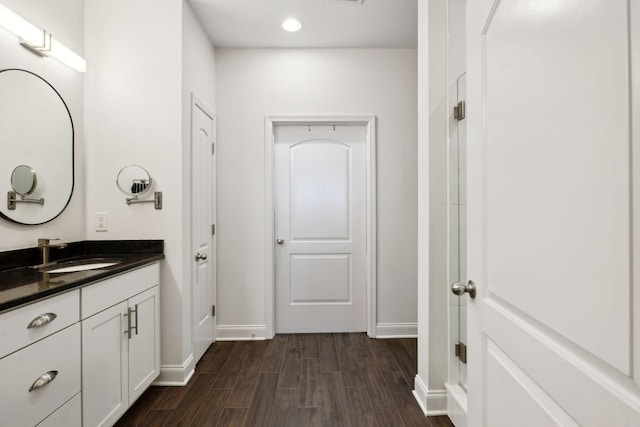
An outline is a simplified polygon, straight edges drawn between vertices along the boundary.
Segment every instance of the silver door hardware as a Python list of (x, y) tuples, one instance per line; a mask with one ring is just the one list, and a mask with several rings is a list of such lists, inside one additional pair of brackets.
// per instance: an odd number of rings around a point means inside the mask
[(462, 363), (466, 364), (467, 362), (467, 348), (465, 344), (461, 342), (458, 342), (455, 346), (455, 356), (459, 358)]
[(47, 372), (43, 374), (39, 377), (36, 380), (31, 386), (28, 391), (31, 392), (45, 386), (54, 380), (58, 374), (58, 371), (53, 370)]
[(208, 257), (206, 253), (197, 253), (195, 256), (195, 260), (198, 261), (202, 260), (203, 261), (207, 260)]
[(276, 241), (277, 244), (280, 245), (284, 244), (284, 239), (282, 239), (278, 238)]
[(466, 108), (465, 101), (461, 101), (455, 106), (454, 107), (454, 119), (455, 119), (459, 121), (465, 119), (466, 115)]
[(212, 224), (212, 235), (215, 235), (216, 229), (215, 231), (216, 227), (215, 224)]
[(138, 306), (139, 305), (135, 304), (135, 308), (132, 310), (129, 311), (135, 313), (135, 326), (132, 326), (132, 328), (135, 328), (135, 334), (138, 335)]
[(461, 296), (465, 293), (468, 293), (472, 300), (476, 295), (476, 287), (475, 283), (470, 279), (467, 284), (465, 284), (458, 282), (454, 283), (451, 287), (451, 291), (456, 295)]
[(212, 308), (212, 317), (215, 317), (215, 305), (213, 305)]
[(211, 144), (212, 148), (212, 155), (216, 154), (215, 153), (215, 143), (213, 143)]
[(34, 319), (29, 323), (27, 327), (28, 329), (40, 327), (45, 325), (53, 321), (57, 316), (55, 313), (45, 313), (40, 315)]
[[(125, 313), (125, 316), (127, 316), (127, 330), (124, 331), (125, 334), (127, 334), (128, 339), (131, 339), (132, 333), (132, 329), (135, 329), (135, 333), (137, 336), (138, 332), (138, 308), (137, 304), (136, 304), (134, 309), (130, 308), (130, 306), (127, 310), (127, 313)], [(136, 314), (135, 315), (135, 325), (136, 326), (132, 325), (132, 313)]]

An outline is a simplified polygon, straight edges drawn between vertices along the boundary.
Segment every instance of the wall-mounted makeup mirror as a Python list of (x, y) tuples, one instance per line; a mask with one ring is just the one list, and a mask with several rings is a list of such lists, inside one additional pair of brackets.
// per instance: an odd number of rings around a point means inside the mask
[(34, 169), (27, 165), (18, 165), (13, 171), (11, 175), (11, 186), (13, 191), (8, 191), (7, 209), (11, 210), (15, 210), (18, 203), (33, 203), (41, 205), (44, 205), (44, 198), (28, 198), (35, 190), (37, 186), (37, 175)]
[(37, 185), (37, 175), (34, 169), (26, 165), (18, 165), (13, 171), (11, 177), (11, 185), (14, 192), (21, 196), (27, 196), (33, 193)]
[(162, 193), (158, 191), (154, 192), (154, 200), (140, 200), (139, 197), (150, 191), (153, 184), (153, 180), (146, 169), (137, 165), (129, 165), (121, 169), (118, 174), (116, 180), (117, 187), (121, 192), (130, 197), (126, 199), (127, 204), (140, 203), (154, 203), (156, 209), (162, 209)]
[(45, 223), (57, 217), (69, 203), (74, 188), (74, 131), (72, 119), (68, 108), (61, 96), (50, 83), (32, 72), (18, 69), (5, 69), (0, 71), (0, 145), (3, 151), (0, 157), (0, 185), (4, 185), (8, 195), (7, 204), (0, 204), (0, 216), (15, 222), (29, 225)]

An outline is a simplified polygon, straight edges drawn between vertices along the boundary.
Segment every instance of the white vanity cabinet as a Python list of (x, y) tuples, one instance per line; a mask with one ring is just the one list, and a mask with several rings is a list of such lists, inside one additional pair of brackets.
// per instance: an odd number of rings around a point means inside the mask
[(80, 398), (81, 384), (80, 355), (79, 291), (77, 290), (37, 302), (30, 305), (7, 312), (0, 315), (0, 374), (2, 378), (0, 382), (0, 425), (19, 426), (50, 425), (47, 420), (57, 420), (70, 427), (80, 426)]
[(84, 288), (81, 295), (82, 337), (82, 411), (83, 427), (112, 426), (160, 373), (159, 282), (159, 264), (155, 263)]

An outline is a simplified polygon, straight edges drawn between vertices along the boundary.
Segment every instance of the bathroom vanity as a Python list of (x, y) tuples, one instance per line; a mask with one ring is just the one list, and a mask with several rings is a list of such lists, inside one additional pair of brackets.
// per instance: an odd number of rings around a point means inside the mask
[[(58, 261), (41, 269), (18, 265), (20, 261), (30, 263), (39, 258), (37, 248), (0, 253), (0, 373), (3, 379), (0, 385), (0, 412), (5, 425), (72, 426), (111, 426), (144, 391), (160, 373), (159, 262), (164, 258), (162, 241), (105, 241), (72, 243), (51, 252)], [(109, 260), (116, 263), (107, 267), (84, 269), (87, 260), (95, 265), (95, 259)], [(62, 265), (71, 265), (71, 270), (54, 273)]]

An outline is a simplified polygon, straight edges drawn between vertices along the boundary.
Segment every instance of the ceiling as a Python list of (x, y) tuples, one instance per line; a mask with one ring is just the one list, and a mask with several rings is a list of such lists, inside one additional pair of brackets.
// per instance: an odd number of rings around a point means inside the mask
[[(332, 0), (188, 0), (215, 47), (255, 48), (415, 48), (417, 44), (417, 0)], [(293, 16), (302, 22), (302, 29), (295, 33), (289, 33), (283, 30), (281, 25), (284, 20)]]

